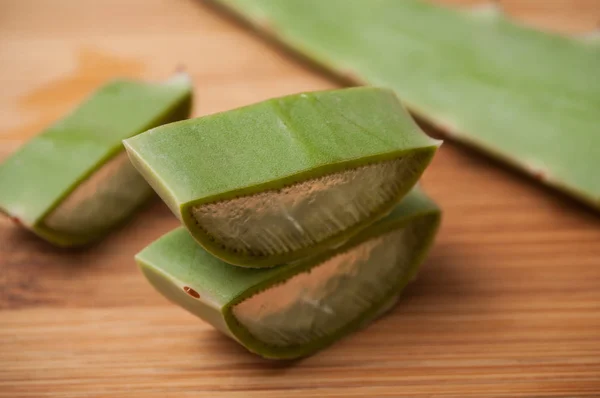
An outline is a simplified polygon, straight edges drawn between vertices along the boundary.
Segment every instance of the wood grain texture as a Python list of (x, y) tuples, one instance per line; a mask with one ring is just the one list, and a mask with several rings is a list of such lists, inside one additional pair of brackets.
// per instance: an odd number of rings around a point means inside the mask
[[(133, 263), (133, 254), (178, 223), (157, 199), (132, 222), (93, 247), (72, 252), (56, 249), (0, 218), (0, 397), (303, 397), (510, 397), (600, 397), (600, 216), (463, 147), (446, 142), (424, 177), (424, 188), (443, 205), (445, 216), (440, 236), (417, 281), (411, 285), (397, 307), (387, 317), (314, 357), (292, 363), (273, 363), (255, 357), (192, 316), (162, 299), (143, 279)], [(0, 0), (0, 159), (71, 108), (98, 85), (114, 75), (162, 79), (181, 63), (194, 77), (197, 96), (195, 115), (207, 114), (290, 93), (336, 87), (328, 78), (269, 46), (223, 15), (195, 0), (107, 0), (102, 2), (67, 0)], [(592, 30), (600, 20), (599, 0), (502, 1), (508, 14), (538, 27), (576, 34)], [(478, 1), (454, 0), (448, 2), (463, 7)]]

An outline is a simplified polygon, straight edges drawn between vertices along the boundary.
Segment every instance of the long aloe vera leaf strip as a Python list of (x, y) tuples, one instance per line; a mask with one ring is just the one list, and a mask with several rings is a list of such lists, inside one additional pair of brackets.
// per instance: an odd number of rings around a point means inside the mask
[(596, 208), (600, 208), (600, 180), (597, 176), (600, 162), (600, 41), (565, 37), (539, 31), (512, 22), (495, 7), (478, 8), (470, 12), (451, 9), (418, 0), (357, 0), (353, 1), (339, 0), (216, 0), (268, 35), (296, 50), (326, 68), (355, 82), (392, 87), (410, 109), (440, 128), (449, 136), (478, 148), (520, 169), (545, 183), (560, 189)]
[[(165, 235), (144, 249), (135, 258), (142, 271), (154, 287), (168, 298), (231, 337), (251, 351), (268, 358), (293, 358), (308, 355), (330, 344), (351, 331), (364, 325), (381, 313), (415, 275), (431, 244), (439, 223), (440, 213), (436, 205), (416, 188), (386, 217), (358, 234), (342, 246), (303, 260), (273, 268), (253, 269), (231, 266), (208, 253), (192, 239), (185, 229), (179, 228)], [(332, 334), (308, 343), (285, 347), (271, 345), (254, 337), (234, 316), (233, 309), (236, 304), (278, 285), (293, 277), (313, 270), (326, 260), (338, 254), (343, 253), (370, 239), (407, 226), (412, 222), (419, 222), (419, 228), (415, 231), (414, 244), (411, 248), (409, 264), (405, 264), (404, 272), (393, 288), (367, 311), (360, 314)]]
[[(106, 165), (115, 168), (116, 174), (111, 176), (119, 179), (119, 171), (126, 170), (123, 186), (110, 186), (106, 189), (128, 194), (133, 190), (138, 190), (133, 200), (143, 201), (151, 192), (132, 169), (124, 155), (122, 140), (163, 123), (182, 119), (189, 115), (191, 104), (191, 82), (186, 74), (180, 73), (162, 83), (155, 83), (127, 80), (115, 80), (101, 87), (72, 112), (26, 143), (0, 165), (0, 210), (39, 235), (58, 245), (65, 246), (84, 244), (102, 235), (105, 231), (82, 231), (73, 233), (52, 229), (51, 224), (68, 224), (70, 218), (75, 219), (78, 214), (52, 214), (70, 200), (69, 195), (77, 192), (77, 188), (86, 184), (94, 185), (93, 176)], [(109, 215), (98, 213), (102, 204), (95, 203), (92, 191), (76, 211), (91, 211), (97, 213), (93, 217), (101, 218)], [(122, 209), (103, 209), (108, 212), (121, 212)], [(86, 209), (85, 204), (96, 204), (94, 208)], [(91, 185), (88, 190), (95, 189)]]
[[(210, 252), (234, 264), (253, 267), (272, 266), (305, 256), (320, 248), (339, 243), (390, 210), (414, 184), (431, 159), (440, 143), (425, 135), (414, 122), (390, 90), (373, 88), (352, 88), (350, 89), (298, 94), (274, 99), (226, 112), (159, 127), (124, 141), (132, 162), (197, 240)], [(385, 203), (369, 209), (372, 214), (362, 214), (352, 226), (306, 247), (278, 254), (260, 256), (224, 247), (192, 214), (195, 208), (205, 204), (216, 203), (265, 192), (275, 195), (277, 191), (300, 182), (364, 166), (395, 160), (403, 158), (407, 161), (400, 166), (404, 177), (391, 181), (397, 186)], [(313, 216), (323, 206), (317, 206), (291, 220), (298, 224)], [(257, 206), (270, 208), (264, 200), (254, 206), (244, 205), (234, 206), (236, 213), (250, 207), (258, 211)], [(358, 194), (370, 191), (372, 181), (361, 181)], [(255, 224), (233, 226), (236, 231), (254, 231)], [(273, 233), (270, 238), (273, 242), (283, 239), (281, 233)], [(234, 243), (241, 241), (241, 234), (231, 238)], [(223, 223), (236, 221), (228, 217)]]

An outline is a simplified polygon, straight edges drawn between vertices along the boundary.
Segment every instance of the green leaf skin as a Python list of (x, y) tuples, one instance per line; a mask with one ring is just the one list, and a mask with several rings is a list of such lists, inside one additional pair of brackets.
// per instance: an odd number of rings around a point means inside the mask
[(524, 171), (545, 183), (564, 191), (598, 209), (600, 204), (600, 48), (598, 41), (562, 37), (517, 25), (492, 8), (464, 12), (434, 5), (418, 0), (326, 0), (215, 0), (260, 30), (331, 71), (355, 82), (391, 87), (410, 109), (444, 131), (451, 137), (480, 149)]
[[(257, 268), (287, 263), (340, 243), (377, 219), (387, 214), (416, 182), (438, 148), (439, 143), (425, 135), (414, 122), (390, 90), (360, 87), (348, 89), (299, 94), (270, 100), (230, 111), (162, 126), (124, 141), (131, 161), (201, 245), (211, 253), (232, 264)], [(392, 199), (362, 215), (358, 222), (334, 235), (297, 250), (258, 256), (230, 249), (207, 233), (190, 213), (195, 206), (216, 203), (266, 192), (272, 194), (285, 187), (340, 172), (399, 158), (406, 159), (406, 177), (393, 181), (400, 186)], [(359, 190), (365, 192), (373, 188), (371, 181), (362, 181)], [(299, 222), (311, 218), (320, 207), (316, 206), (312, 213), (303, 214)], [(256, 224), (243, 227), (252, 231)], [(261, 202), (262, 207), (269, 207), (266, 202)]]
[[(100, 88), (70, 114), (30, 140), (0, 165), (0, 210), (25, 227), (54, 244), (60, 246), (77, 246), (90, 243), (106, 234), (108, 230), (122, 221), (149, 198), (152, 191), (131, 166), (124, 154), (122, 140), (158, 125), (188, 117), (191, 109), (192, 88), (190, 78), (185, 74), (181, 73), (162, 83), (151, 83), (127, 80), (116, 80)], [(110, 164), (113, 169), (109, 174), (103, 172), (104, 180), (96, 182), (94, 176), (101, 173), (103, 166)], [(103, 196), (95, 195), (94, 189), (103, 184), (105, 189)], [(69, 196), (83, 186), (86, 192), (77, 193), (84, 199)], [(60, 206), (67, 203), (73, 207), (73, 214)], [(86, 229), (86, 221), (94, 225)], [(81, 201), (77, 207), (71, 203)], [(77, 221), (82, 224), (70, 226)], [(53, 229), (53, 224), (61, 226)]]
[[(149, 282), (168, 299), (189, 311), (240, 343), (250, 351), (267, 358), (290, 359), (309, 355), (325, 347), (351, 332), (367, 324), (391, 306), (406, 284), (415, 277), (418, 267), (425, 257), (432, 243), (440, 221), (440, 209), (418, 189), (413, 189), (389, 215), (363, 230), (339, 247), (299, 261), (273, 268), (253, 269), (233, 266), (218, 259), (198, 245), (184, 228), (177, 229), (165, 235), (141, 251), (136, 257), (136, 261)], [(365, 242), (412, 225), (418, 225), (412, 233), (414, 237), (405, 264), (396, 264), (404, 270), (398, 279), (390, 282), (391, 289), (382, 293), (381, 299), (374, 303), (365, 311), (356, 314), (347, 322), (341, 325), (332, 333), (301, 344), (286, 346), (275, 346), (255, 337), (235, 317), (233, 307), (256, 294), (285, 282), (296, 275), (314, 273), (318, 265)]]

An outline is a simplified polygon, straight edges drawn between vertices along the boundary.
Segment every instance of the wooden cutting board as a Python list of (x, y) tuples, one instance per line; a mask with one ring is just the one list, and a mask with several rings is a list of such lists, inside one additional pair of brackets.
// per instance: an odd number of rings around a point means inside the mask
[[(138, 271), (131, 257), (144, 246), (178, 224), (165, 206), (156, 199), (132, 222), (92, 248), (75, 251), (58, 250), (14, 226), (6, 219), (0, 219), (0, 397), (299, 397), (407, 396), (424, 397), (600, 397), (600, 215), (464, 147), (446, 142), (424, 179), (424, 186), (442, 205), (446, 214), (438, 240), (417, 281), (409, 287), (399, 305), (385, 318), (313, 357), (294, 363), (269, 362), (256, 357), (155, 293)], [(180, 64), (194, 77), (196, 92), (195, 115), (209, 114), (284, 94), (336, 87), (326, 77), (264, 43), (230, 19), (196, 0), (54, 0), (0, 0), (0, 157), (4, 157), (52, 121), (60, 117), (106, 79), (118, 76), (164, 79)], [(571, 34), (591, 31), (600, 21), (599, 0), (502, 1), (508, 13), (528, 24)], [(454, 0), (461, 5), (476, 3)]]

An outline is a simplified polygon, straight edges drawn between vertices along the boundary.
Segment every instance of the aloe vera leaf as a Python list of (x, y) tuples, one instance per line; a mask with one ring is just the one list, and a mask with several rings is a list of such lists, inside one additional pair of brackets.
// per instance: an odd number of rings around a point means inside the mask
[(199, 317), (238, 342), (252, 352), (268, 358), (287, 359), (309, 355), (368, 323), (392, 306), (406, 284), (413, 279), (433, 240), (440, 221), (440, 211), (435, 204), (415, 187), (389, 215), (363, 230), (341, 246), (295, 262), (271, 268), (253, 269), (233, 266), (218, 259), (199, 246), (184, 228), (179, 228), (165, 235), (141, 251), (136, 257), (136, 261), (149, 282), (168, 299)]
[(434, 5), (418, 0), (347, 1), (343, 0), (215, 0), (270, 36), (294, 49), (329, 70), (355, 82), (386, 86), (394, 89), (409, 109), (438, 127), (450, 137), (473, 146), (520, 169), (547, 184), (562, 190), (596, 208), (600, 208), (600, 179), (596, 176), (600, 165), (600, 47), (597, 40), (563, 37), (514, 24), (493, 7), (465, 12)]
[(430, 161), (439, 144), (424, 134), (406, 112), (390, 90), (373, 88), (348, 89), (298, 94), (270, 100), (231, 111), (162, 126), (126, 140), (124, 144), (134, 165), (205, 249), (232, 264), (257, 268), (286, 263), (339, 243), (390, 211), (414, 184)]
[(129, 162), (122, 145), (122, 140), (158, 125), (188, 117), (191, 109), (191, 81), (185, 73), (179, 73), (161, 84), (126, 80), (116, 80), (101, 87), (69, 115), (54, 124), (25, 144), (0, 165), (0, 210), (22, 225), (57, 246), (75, 246), (87, 244), (101, 237), (112, 227), (123, 221), (150, 197), (152, 190)]

